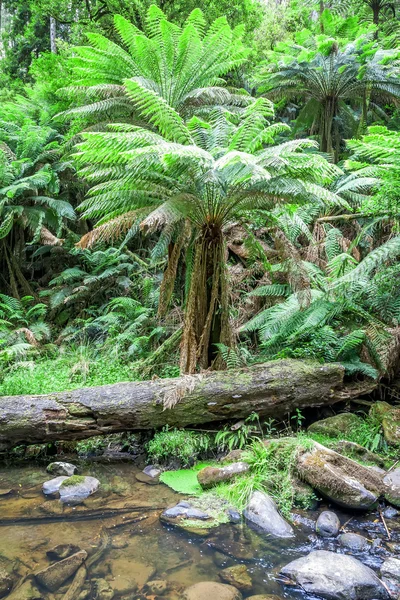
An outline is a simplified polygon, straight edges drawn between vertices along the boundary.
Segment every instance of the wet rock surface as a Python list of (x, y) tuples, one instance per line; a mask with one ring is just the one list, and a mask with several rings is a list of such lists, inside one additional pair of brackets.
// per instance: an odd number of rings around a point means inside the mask
[(307, 593), (329, 600), (389, 600), (389, 595), (385, 587), (374, 571), (353, 557), (332, 552), (322, 550), (312, 552), (306, 556), (289, 563), (281, 570), (281, 574), (295, 582)]
[(391, 557), (385, 561), (382, 565), (380, 569), (382, 580), (389, 589), (392, 596), (396, 599), (400, 597), (400, 558)]
[(252, 495), (248, 504), (243, 514), (247, 521), (258, 528), (262, 532), (276, 537), (285, 538), (295, 537), (293, 529), (285, 519), (278, 512), (275, 502), (266, 494), (257, 490)]
[(47, 472), (53, 475), (70, 477), (76, 473), (78, 469), (74, 464), (65, 462), (52, 462), (47, 467)]
[(385, 487), (384, 490), (386, 500), (395, 506), (400, 508), (400, 468), (397, 468), (387, 474), (383, 479), (383, 483)]
[(86, 551), (82, 550), (62, 560), (55, 563), (36, 573), (35, 577), (39, 584), (54, 593), (69, 577), (75, 573), (87, 557)]
[(370, 544), (367, 539), (363, 536), (359, 534), (353, 533), (344, 533), (339, 536), (338, 541), (341, 547), (345, 548), (354, 553), (361, 553), (369, 550)]
[(392, 406), (386, 402), (375, 402), (370, 411), (370, 415), (374, 418), (380, 421), (383, 431), (385, 439), (389, 444), (396, 445), (400, 445), (400, 408)]
[(335, 537), (338, 535), (340, 527), (340, 521), (338, 517), (334, 512), (330, 511), (323, 511), (319, 516), (316, 523), (316, 532), (323, 537)]
[(235, 463), (231, 463), (223, 467), (214, 467), (210, 466), (203, 469), (198, 473), (197, 478), (201, 486), (205, 489), (211, 488), (219, 483), (229, 481), (240, 475), (249, 471), (249, 465), (244, 462), (237, 462)]
[(246, 566), (244, 565), (238, 565), (229, 567), (221, 571), (219, 574), (220, 579), (225, 583), (232, 585), (242, 592), (248, 592), (252, 590), (253, 585), (251, 577)]
[(242, 600), (242, 594), (235, 587), (225, 584), (213, 582), (201, 582), (188, 587), (183, 594), (183, 600)]

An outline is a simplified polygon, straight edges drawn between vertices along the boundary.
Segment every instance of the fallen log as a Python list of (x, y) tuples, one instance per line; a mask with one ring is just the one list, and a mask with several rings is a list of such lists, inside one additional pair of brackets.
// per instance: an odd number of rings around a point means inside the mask
[(348, 393), (343, 383), (344, 369), (340, 364), (325, 364), (287, 359), (260, 364), (248, 368), (208, 373), (171, 379), (158, 379), (147, 381), (136, 381), (36, 396), (7, 396), (0, 398), (0, 450), (5, 450), (19, 443), (41, 443), (60, 440), (77, 440), (103, 434), (158, 428), (167, 425), (181, 427), (209, 423), (229, 419), (243, 419), (255, 411), (262, 417), (276, 417), (283, 416), (297, 408), (314, 407), (332, 403), (350, 398), (354, 392)]

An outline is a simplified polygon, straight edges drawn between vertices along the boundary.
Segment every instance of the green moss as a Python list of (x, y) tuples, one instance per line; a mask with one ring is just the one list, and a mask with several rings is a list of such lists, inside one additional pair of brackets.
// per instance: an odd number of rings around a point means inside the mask
[(173, 471), (166, 471), (161, 474), (160, 480), (176, 492), (188, 495), (199, 496), (203, 493), (203, 491), (197, 479), (197, 473), (203, 468), (212, 464), (213, 463), (199, 463), (192, 469), (184, 469)]
[(67, 487), (77, 485), (84, 482), (85, 481), (85, 477), (80, 475), (73, 475), (62, 482), (61, 486), (63, 487)]

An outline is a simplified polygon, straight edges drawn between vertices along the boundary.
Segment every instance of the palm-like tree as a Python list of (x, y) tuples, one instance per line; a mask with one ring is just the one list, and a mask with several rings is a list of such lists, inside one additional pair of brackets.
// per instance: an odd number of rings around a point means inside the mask
[[(333, 154), (337, 163), (343, 138), (348, 137), (365, 121), (369, 110), (382, 114), (382, 107), (387, 103), (397, 102), (400, 97), (400, 82), (396, 69), (382, 63), (386, 53), (378, 51), (366, 61), (363, 57), (363, 45), (355, 43), (347, 46), (340, 52), (335, 44), (328, 55), (318, 53), (309, 61), (300, 62), (295, 59), (290, 65), (280, 65), (276, 71), (266, 75), (260, 90), (271, 97), (301, 98), (306, 102), (298, 117), (298, 122), (308, 126), (312, 135), (317, 134), (320, 139), (320, 150)], [(355, 115), (354, 109), (358, 109), (359, 113)]]
[(205, 369), (213, 364), (216, 354), (215, 344), (233, 345), (233, 335), (229, 319), (229, 291), (225, 265), (226, 261), (224, 231), (231, 222), (244, 221), (255, 211), (267, 211), (281, 202), (320, 202), (346, 204), (340, 197), (323, 187), (334, 179), (341, 171), (316, 152), (307, 152), (315, 149), (316, 143), (306, 139), (287, 142), (273, 146), (275, 137), (288, 127), (282, 124), (270, 124), (274, 106), (266, 99), (257, 100), (240, 116), (215, 108), (208, 123), (194, 116), (186, 125), (181, 119), (168, 119), (173, 110), (167, 108), (161, 97), (158, 108), (169, 128), (169, 140), (152, 132), (130, 125), (115, 125), (112, 132), (84, 134), (85, 141), (80, 145), (77, 161), (83, 166), (81, 173), (93, 186), (81, 208), (87, 218), (100, 218), (100, 227), (82, 241), (87, 245), (91, 237), (107, 239), (141, 219), (143, 228), (149, 230), (162, 229), (161, 237), (169, 239), (175, 229), (180, 231), (177, 257), (172, 254), (166, 273), (166, 278), (173, 278), (182, 247), (186, 247), (186, 266), (188, 275), (184, 330), (181, 348), (181, 368), (183, 372), (193, 372), (197, 365)]
[(75, 216), (72, 206), (66, 201), (58, 197), (60, 189), (59, 174), (67, 166), (59, 161), (61, 154), (61, 138), (57, 132), (50, 127), (40, 126), (20, 114), (22, 109), (14, 106), (12, 114), (19, 115), (21, 122), (10, 122), (0, 119), (0, 260), (2, 264), (2, 286), (16, 298), (20, 298), (20, 290), (25, 295), (32, 295), (32, 290), (21, 269), (27, 250), (26, 241), (32, 244), (60, 245), (58, 237), (66, 220), (72, 220)]
[(122, 116), (129, 120), (139, 117), (148, 119), (155, 97), (162, 97), (166, 103), (180, 113), (188, 113), (205, 106), (230, 103), (242, 105), (249, 101), (245, 93), (232, 93), (222, 77), (243, 64), (250, 51), (242, 44), (243, 27), (230, 28), (225, 17), (218, 18), (207, 30), (202, 11), (196, 8), (190, 15), (182, 28), (168, 21), (165, 15), (155, 4), (148, 9), (145, 33), (120, 15), (114, 17), (116, 32), (121, 40), (121, 46), (99, 34), (91, 33), (87, 34), (91, 46), (76, 47), (71, 61), (77, 84), (69, 90), (73, 93), (83, 95), (89, 103), (70, 110), (64, 114), (101, 115), (103, 120)]

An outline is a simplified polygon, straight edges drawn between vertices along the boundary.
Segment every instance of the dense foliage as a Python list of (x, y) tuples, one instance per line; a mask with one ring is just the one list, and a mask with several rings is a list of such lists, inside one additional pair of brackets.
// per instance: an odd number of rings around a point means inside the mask
[[(166, 377), (290, 356), (343, 363), (349, 376), (367, 378), (390, 377), (399, 361), (400, 282), (399, 257), (400, 176), (398, 3), (363, 1), (320, 3), (291, 1), (285, 4), (262, 0), (155, 2), (89, 1), (85, 3), (20, 0), (4, 0), (0, 30), (2, 35), (0, 130), (0, 393), (36, 393), (156, 375)], [(162, 451), (156, 445), (149, 450), (156, 459)], [(30, 382), (23, 378), (29, 368)]]

